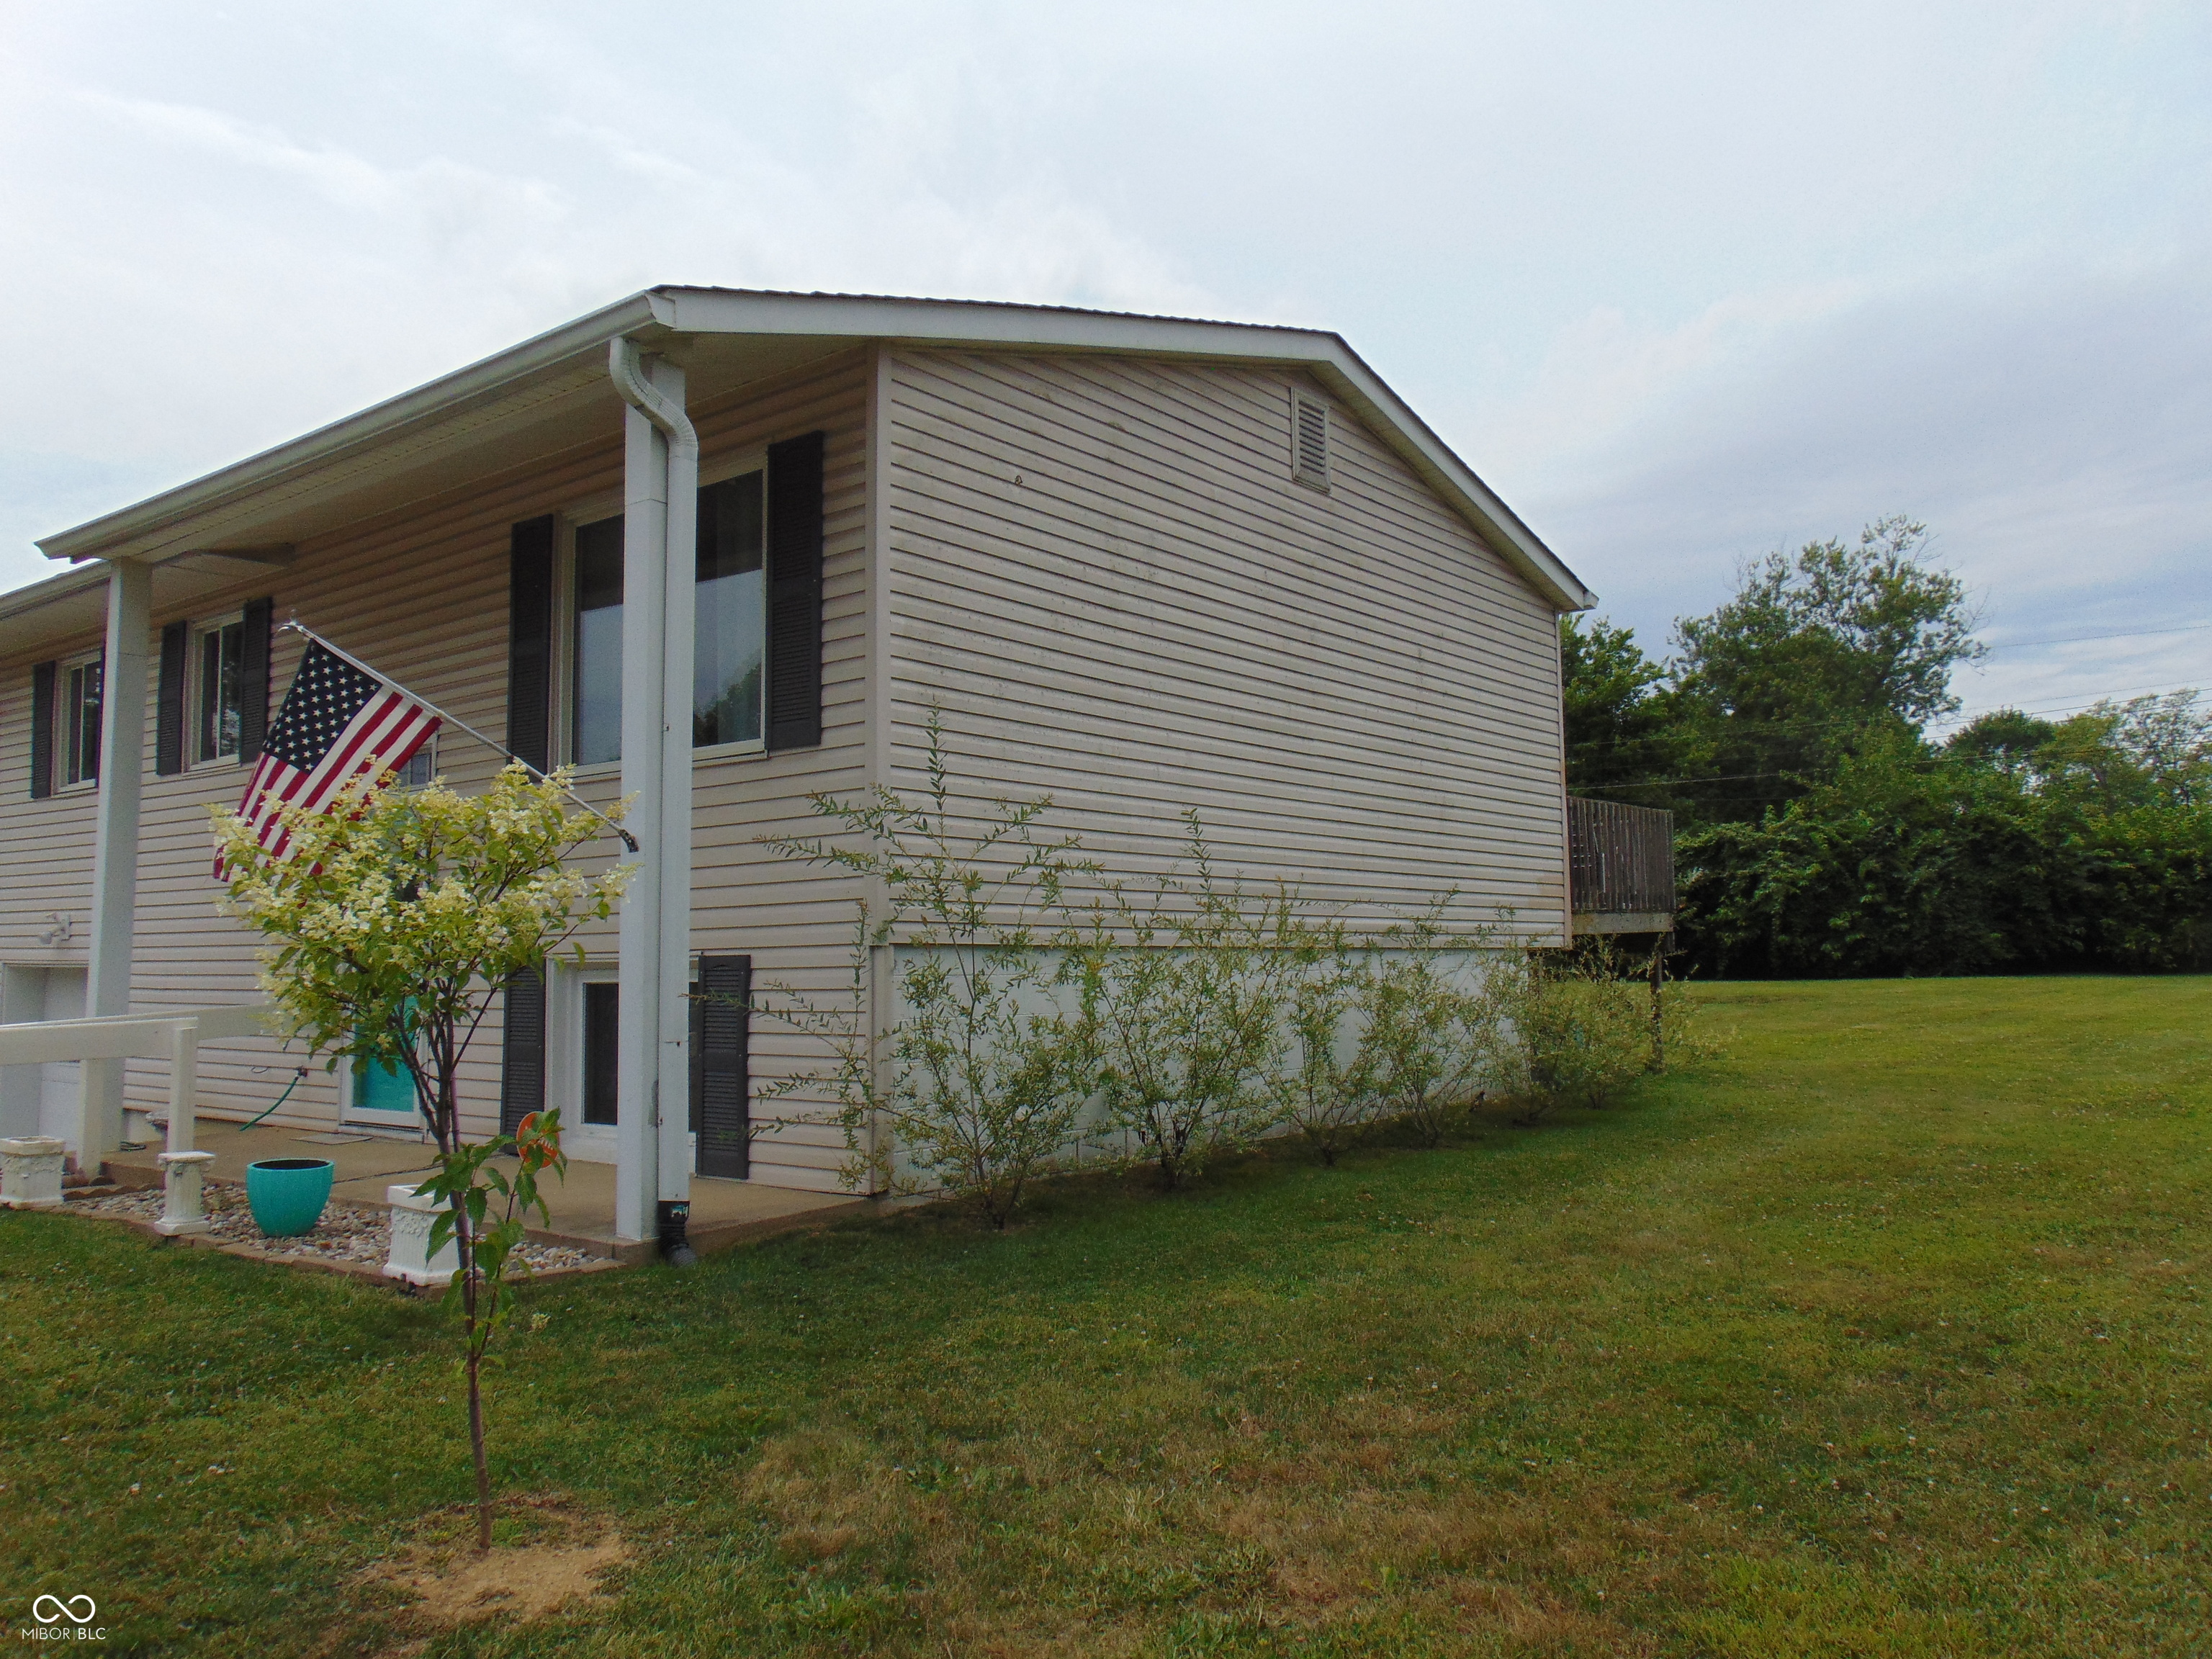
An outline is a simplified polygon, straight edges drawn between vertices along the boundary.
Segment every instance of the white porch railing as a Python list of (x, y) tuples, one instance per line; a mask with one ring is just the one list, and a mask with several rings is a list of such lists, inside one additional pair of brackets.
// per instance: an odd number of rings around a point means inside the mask
[[(194, 1148), (197, 1048), (204, 1042), (266, 1034), (270, 1005), (260, 1004), (66, 1020), (0, 1024), (0, 1065), (25, 1065), (99, 1059), (167, 1059), (170, 1066), (170, 1086), (166, 1149), (158, 1158), (164, 1173), (164, 1212), (155, 1229), (169, 1236), (209, 1231), (201, 1195), (204, 1166), (215, 1155)], [(61, 1145), (42, 1138), (0, 1142), (8, 1175), (0, 1202), (10, 1207), (31, 1207), (54, 1201), (43, 1192), (46, 1167), (59, 1176)], [(34, 1190), (19, 1192), (15, 1188), (27, 1182)]]

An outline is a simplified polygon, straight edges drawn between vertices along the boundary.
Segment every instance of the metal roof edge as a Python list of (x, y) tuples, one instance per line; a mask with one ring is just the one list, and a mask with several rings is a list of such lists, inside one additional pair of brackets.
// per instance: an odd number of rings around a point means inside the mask
[(1370, 420), (1402, 441), (1401, 457), (1481, 528), (1489, 530), (1499, 551), (1561, 611), (1585, 611), (1596, 604), (1596, 597), (1502, 499), (1340, 337), (1330, 336), (1341, 358), (1321, 371), (1344, 394), (1367, 410)]
[(1340, 336), (1332, 331), (1008, 303), (655, 285), (451, 374), (186, 483), (36, 542), (50, 559), (101, 558), (109, 549), (441, 416), (458, 405), (644, 327), (660, 332), (850, 337), (939, 346), (970, 345), (1162, 355), (1302, 366), (1321, 375), (1543, 594), (1561, 610), (1584, 610), (1595, 601), (1578, 579)]
[(1564, 611), (1588, 609), (1596, 598), (1548, 547), (1342, 338), (1332, 331), (986, 302), (817, 295), (676, 287), (655, 289), (673, 302), (671, 332), (830, 333), (935, 346), (972, 345), (1164, 354), (1302, 365), (1320, 373), (1389, 438), (1410, 465), (1459, 509), (1546, 598)]
[(76, 560), (102, 556), (101, 547), (156, 529), (164, 524), (263, 487), (273, 480), (380, 441), (419, 422), (434, 418), (466, 399), (496, 392), (507, 383), (604, 343), (615, 335), (665, 320), (653, 292), (647, 289), (485, 359), (136, 504), (35, 541), (48, 558)]
[(104, 586), (109, 579), (106, 568), (88, 566), (60, 572), (0, 594), (0, 620), (24, 615), (86, 591)]

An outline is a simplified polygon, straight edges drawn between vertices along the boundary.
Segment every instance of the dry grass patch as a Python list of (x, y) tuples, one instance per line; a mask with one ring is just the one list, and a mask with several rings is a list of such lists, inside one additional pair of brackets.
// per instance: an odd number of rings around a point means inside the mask
[(630, 1547), (620, 1535), (558, 1500), (507, 1499), (501, 1507), (510, 1516), (520, 1509), (530, 1522), (528, 1541), (495, 1545), (489, 1553), (479, 1555), (464, 1533), (473, 1527), (473, 1512), (459, 1512), (455, 1535), (416, 1542), (392, 1559), (374, 1564), (359, 1576), (362, 1587), (394, 1595), (404, 1601), (404, 1620), (428, 1635), (490, 1619), (524, 1625), (611, 1600), (602, 1575), (632, 1559)]

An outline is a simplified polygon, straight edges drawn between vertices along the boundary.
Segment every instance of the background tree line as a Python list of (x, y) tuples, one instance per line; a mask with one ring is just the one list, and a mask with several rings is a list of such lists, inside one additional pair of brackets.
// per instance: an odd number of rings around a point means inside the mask
[(1666, 659), (1648, 657), (1630, 630), (1601, 618), (1562, 621), (1570, 790), (1674, 811), (1683, 911), (1680, 939), (1701, 971), (1733, 976), (1833, 976), (2099, 969), (2136, 970), (2212, 968), (2212, 721), (2193, 690), (2095, 705), (2059, 720), (2008, 709), (1982, 714), (1938, 739), (1929, 726), (1959, 709), (1952, 672), (1984, 655), (1970, 596), (1958, 578), (1930, 564), (1924, 526), (1895, 517), (1868, 526), (1855, 545), (1833, 538), (1747, 564), (1730, 599), (1708, 615), (1677, 620)]

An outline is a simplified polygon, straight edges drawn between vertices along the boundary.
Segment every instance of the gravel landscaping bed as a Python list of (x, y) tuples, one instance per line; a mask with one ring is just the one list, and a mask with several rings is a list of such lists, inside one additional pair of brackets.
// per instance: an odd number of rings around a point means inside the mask
[[(204, 1187), (205, 1212), (212, 1224), (212, 1237), (222, 1243), (244, 1244), (276, 1256), (381, 1266), (388, 1258), (390, 1237), (388, 1212), (331, 1204), (311, 1232), (290, 1238), (264, 1238), (252, 1216), (242, 1184), (210, 1181)], [(165, 1196), (159, 1188), (149, 1188), (69, 1203), (67, 1210), (152, 1222), (161, 1217)], [(603, 1258), (569, 1247), (525, 1243), (514, 1255), (535, 1272), (580, 1267), (601, 1263)]]

